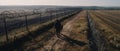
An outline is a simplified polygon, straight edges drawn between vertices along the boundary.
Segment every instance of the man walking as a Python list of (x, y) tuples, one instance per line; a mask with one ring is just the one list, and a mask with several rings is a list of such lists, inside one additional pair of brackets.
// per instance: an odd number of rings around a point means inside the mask
[(60, 34), (60, 33), (63, 27), (61, 24), (62, 23), (58, 20), (56, 20), (55, 24), (56, 34), (59, 38)]

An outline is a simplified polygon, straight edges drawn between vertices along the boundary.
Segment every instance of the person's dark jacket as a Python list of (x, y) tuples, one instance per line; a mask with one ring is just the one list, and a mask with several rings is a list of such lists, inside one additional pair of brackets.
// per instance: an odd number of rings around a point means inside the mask
[(63, 27), (60, 22), (60, 21), (57, 20), (55, 23), (55, 28), (57, 31), (61, 31)]

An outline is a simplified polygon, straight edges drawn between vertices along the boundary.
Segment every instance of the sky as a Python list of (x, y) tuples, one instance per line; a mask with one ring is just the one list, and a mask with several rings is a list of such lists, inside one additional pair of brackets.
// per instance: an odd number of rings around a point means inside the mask
[(0, 0), (0, 5), (55, 5), (68, 6), (120, 6), (120, 0)]

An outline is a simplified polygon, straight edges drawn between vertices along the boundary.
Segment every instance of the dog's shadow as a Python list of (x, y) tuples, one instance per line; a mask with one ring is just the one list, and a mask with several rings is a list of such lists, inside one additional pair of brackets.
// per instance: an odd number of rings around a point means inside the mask
[(72, 39), (69, 37), (65, 35), (61, 34), (58, 36), (57, 37), (68, 42), (73, 45), (75, 44), (81, 46), (83, 46), (87, 44), (87, 43), (80, 41)]

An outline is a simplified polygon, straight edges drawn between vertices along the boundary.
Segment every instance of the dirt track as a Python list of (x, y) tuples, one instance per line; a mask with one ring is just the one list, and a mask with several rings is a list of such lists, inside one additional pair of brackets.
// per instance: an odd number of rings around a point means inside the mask
[[(84, 20), (86, 20), (85, 16), (85, 14), (86, 16), (85, 11), (83, 11), (79, 13), (68, 20), (67, 20), (61, 23), (64, 24), (63, 29), (61, 33), (62, 34), (59, 38), (55, 35), (54, 30), (54, 28), (53, 28), (49, 31), (45, 33), (42, 34), (44, 35), (38, 36), (39, 37), (33, 40), (34, 41), (27, 42), (20, 48), (21, 50), (21, 48), (26, 51), (33, 51), (31, 50), (36, 51), (68, 51), (72, 48), (75, 50), (71, 50), (72, 51), (76, 50), (79, 51), (83, 51), (81, 46), (85, 45), (87, 43), (83, 43), (86, 41), (87, 37), (86, 39), (86, 34), (83, 34), (77, 31), (79, 31), (84, 32), (82, 30), (78, 30), (75, 28), (76, 22), (77, 24), (80, 23), (81, 24), (81, 28), (85, 27), (84, 26), (84, 23), (88, 22)], [(89, 46), (84, 46), (83, 49), (87, 50), (85, 48)], [(74, 32), (73, 30), (74, 28)], [(83, 40), (84, 42), (82, 42)], [(76, 33), (77, 32), (79, 33)]]
[[(56, 36), (55, 36), (53, 37), (52, 37), (44, 47), (45, 48), (49, 51), (53, 50), (54, 49), (56, 51), (61, 51), (65, 48), (63, 48), (66, 42), (67, 43), (66, 41), (60, 39)], [(72, 23), (75, 23), (73, 22), (79, 18), (80, 17), (75, 17), (75, 18), (68, 22), (64, 25), (63, 30), (61, 33), (68, 36), (70, 35), (70, 32), (72, 28)], [(44, 49), (42, 50), (44, 51)]]

